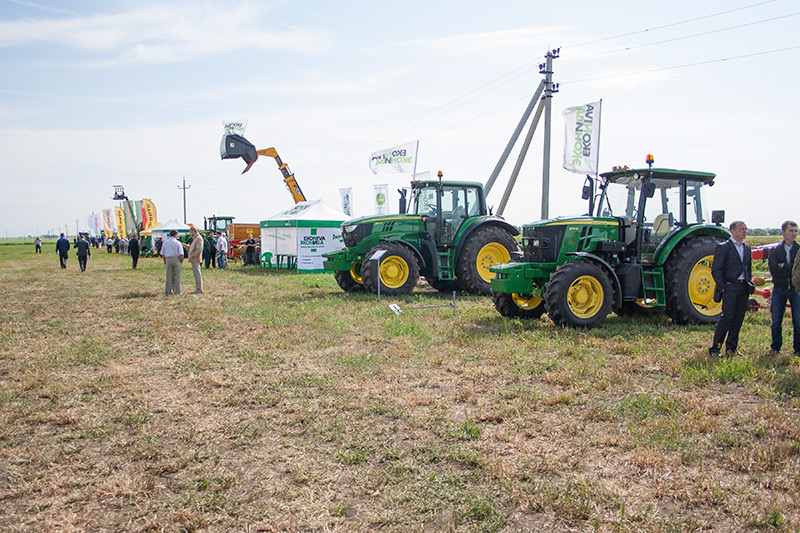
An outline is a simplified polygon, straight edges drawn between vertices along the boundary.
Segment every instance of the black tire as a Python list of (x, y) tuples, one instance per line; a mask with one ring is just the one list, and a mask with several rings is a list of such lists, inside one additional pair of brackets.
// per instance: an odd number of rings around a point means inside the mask
[(334, 276), (337, 283), (344, 292), (360, 292), (365, 290), (365, 286), (353, 277), (353, 271), (335, 271)]
[(442, 280), (434, 278), (430, 278), (426, 277), (426, 281), (431, 287), (439, 292), (447, 293), (451, 293), (454, 291), (460, 292), (461, 288), (459, 282), (456, 280)]
[(705, 324), (718, 322), (721, 315), (721, 303), (712, 301), (715, 285), (711, 272), (714, 251), (719, 241), (712, 237), (704, 236), (688, 240), (673, 251), (665, 266), (666, 312), (676, 324)]
[(467, 237), (467, 241), (462, 248), (456, 264), (456, 274), (462, 288), (469, 293), (487, 295), (491, 295), (491, 279), (495, 275), (488, 271), (489, 266), (509, 262), (512, 253), (519, 250), (517, 243), (510, 233), (498, 227), (487, 227), (476, 230)]
[[(370, 292), (377, 293), (378, 283), (381, 283), (380, 291), (383, 296), (411, 294), (419, 279), (419, 266), (415, 254), (405, 246), (395, 243), (386, 243), (374, 247), (368, 254), (362, 264), (361, 272), (364, 285)], [(378, 261), (370, 259), (374, 253), (381, 250), (386, 251)]]
[(503, 317), (516, 317), (526, 319), (539, 319), (546, 311), (543, 298), (534, 296), (527, 297), (517, 294), (502, 293), (492, 292), (492, 299), (496, 309)]
[(603, 323), (610, 312), (614, 296), (610, 278), (600, 265), (586, 259), (576, 259), (559, 266), (550, 278), (545, 295), (545, 307), (551, 320), (558, 325), (587, 328), (596, 327)]

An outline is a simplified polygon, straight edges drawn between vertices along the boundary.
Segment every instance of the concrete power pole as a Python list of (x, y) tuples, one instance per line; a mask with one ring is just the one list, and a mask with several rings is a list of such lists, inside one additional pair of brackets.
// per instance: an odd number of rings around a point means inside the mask
[(187, 223), (186, 206), (186, 190), (191, 188), (191, 186), (186, 187), (185, 178), (184, 176), (183, 181), (183, 187), (179, 186), (178, 188), (183, 190), (183, 208), (184, 214), (183, 221), (185, 225)]
[(543, 99), (545, 107), (544, 112), (544, 146), (543, 161), (542, 184), (542, 197), (541, 220), (549, 219), (549, 192), (550, 170), (550, 151), (552, 119), (552, 95), (558, 91), (558, 85), (552, 83), (553, 67), (553, 59), (558, 58), (560, 49), (554, 49), (546, 54), (546, 60), (544, 72), (545, 78), (545, 90)]

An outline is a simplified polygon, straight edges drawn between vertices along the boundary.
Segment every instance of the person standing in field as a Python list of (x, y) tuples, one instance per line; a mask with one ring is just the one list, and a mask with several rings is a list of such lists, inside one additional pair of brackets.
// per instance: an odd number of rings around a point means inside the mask
[(731, 239), (717, 246), (713, 257), (712, 274), (715, 284), (715, 301), (719, 301), (716, 296), (721, 292), (722, 314), (716, 327), (712, 345), (709, 349), (709, 356), (720, 356), (724, 340), (726, 355), (742, 355), (738, 350), (739, 334), (746, 311), (752, 284), (752, 259), (750, 247), (744, 242), (747, 235), (747, 225), (738, 219), (730, 224)]
[(208, 238), (204, 238), (203, 255), (203, 261), (207, 270), (210, 264), (212, 267), (216, 267), (216, 247), (214, 238), (213, 233), (209, 233)]
[(798, 224), (793, 221), (787, 221), (782, 224), (781, 229), (783, 240), (777, 247), (770, 249), (768, 264), (773, 284), (773, 289), (771, 297), (771, 309), (772, 315), (771, 334), (772, 338), (770, 348), (774, 352), (780, 352), (782, 345), (782, 324), (787, 303), (790, 304), (793, 328), (793, 350), (795, 355), (800, 355), (800, 295), (795, 289), (791, 281), (793, 265), (796, 261), (797, 253), (800, 247), (796, 241), (798, 233)]
[(42, 244), (41, 238), (38, 235), (35, 240), (35, 253), (41, 254), (42, 252), (41, 244)]
[(128, 245), (128, 249), (132, 259), (132, 269), (136, 269), (140, 252), (140, 246), (137, 235), (133, 235), (129, 241)]
[(218, 269), (227, 269), (227, 264), (228, 244), (227, 239), (224, 233), (220, 232), (217, 242), (216, 248), (218, 253), (217, 263)]
[(90, 249), (90, 245), (83, 235), (80, 235), (76, 243), (76, 253), (81, 271), (85, 272), (86, 270), (88, 259), (91, 255)]
[(105, 241), (106, 246), (107, 248), (107, 252), (110, 253), (112, 252), (113, 243), (113, 239), (110, 237), (108, 237)]
[(253, 237), (253, 233), (248, 233), (248, 238), (245, 242), (246, 246), (244, 259), (243, 266), (247, 266), (248, 264), (255, 265), (257, 261), (256, 260), (256, 241)]
[(66, 269), (67, 267), (68, 252), (70, 248), (70, 244), (64, 233), (61, 233), (59, 238), (56, 243), (56, 251), (59, 255), (61, 269)]
[(183, 244), (184, 249), (188, 251), (188, 260), (191, 266), (195, 282), (195, 289), (194, 294), (203, 294), (202, 263), (202, 259), (204, 240), (202, 236), (194, 226), (190, 227), (191, 245)]
[(161, 248), (161, 255), (166, 268), (165, 295), (176, 294), (181, 295), (181, 268), (184, 257), (184, 253), (182, 245), (177, 239), (178, 231), (173, 229), (169, 233), (169, 238), (163, 244)]

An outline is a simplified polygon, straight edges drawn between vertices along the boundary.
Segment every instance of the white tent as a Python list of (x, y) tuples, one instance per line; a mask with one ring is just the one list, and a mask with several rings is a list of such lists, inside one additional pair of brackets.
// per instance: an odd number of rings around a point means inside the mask
[(344, 247), (341, 230), (341, 223), (351, 217), (331, 207), (322, 200), (301, 202), (287, 210), (277, 214), (267, 220), (261, 221), (261, 248), (262, 258), (268, 251), (272, 266), (277, 266), (279, 259), (284, 266), (291, 260), (296, 262), (298, 272), (322, 272), (323, 253), (339, 250)]
[(189, 234), (190, 226), (182, 223), (175, 219), (172, 219), (160, 225), (150, 229), (151, 235), (151, 249), (156, 250), (155, 242), (160, 237), (162, 241), (167, 239), (171, 230), (175, 229), (179, 233), (179, 239), (182, 234)]

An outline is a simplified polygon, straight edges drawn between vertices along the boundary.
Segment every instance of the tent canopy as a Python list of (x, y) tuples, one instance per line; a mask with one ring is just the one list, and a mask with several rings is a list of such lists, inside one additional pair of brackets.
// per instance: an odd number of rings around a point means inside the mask
[(279, 255), (296, 256), (298, 272), (322, 272), (323, 253), (343, 248), (341, 223), (351, 217), (331, 207), (321, 200), (313, 201), (301, 202), (289, 209), (261, 222), (261, 253), (269, 252), (273, 257)]
[(182, 223), (175, 219), (172, 219), (158, 226), (149, 229), (153, 232), (169, 233), (173, 229), (177, 230), (180, 233), (186, 233), (190, 231), (190, 226)]

